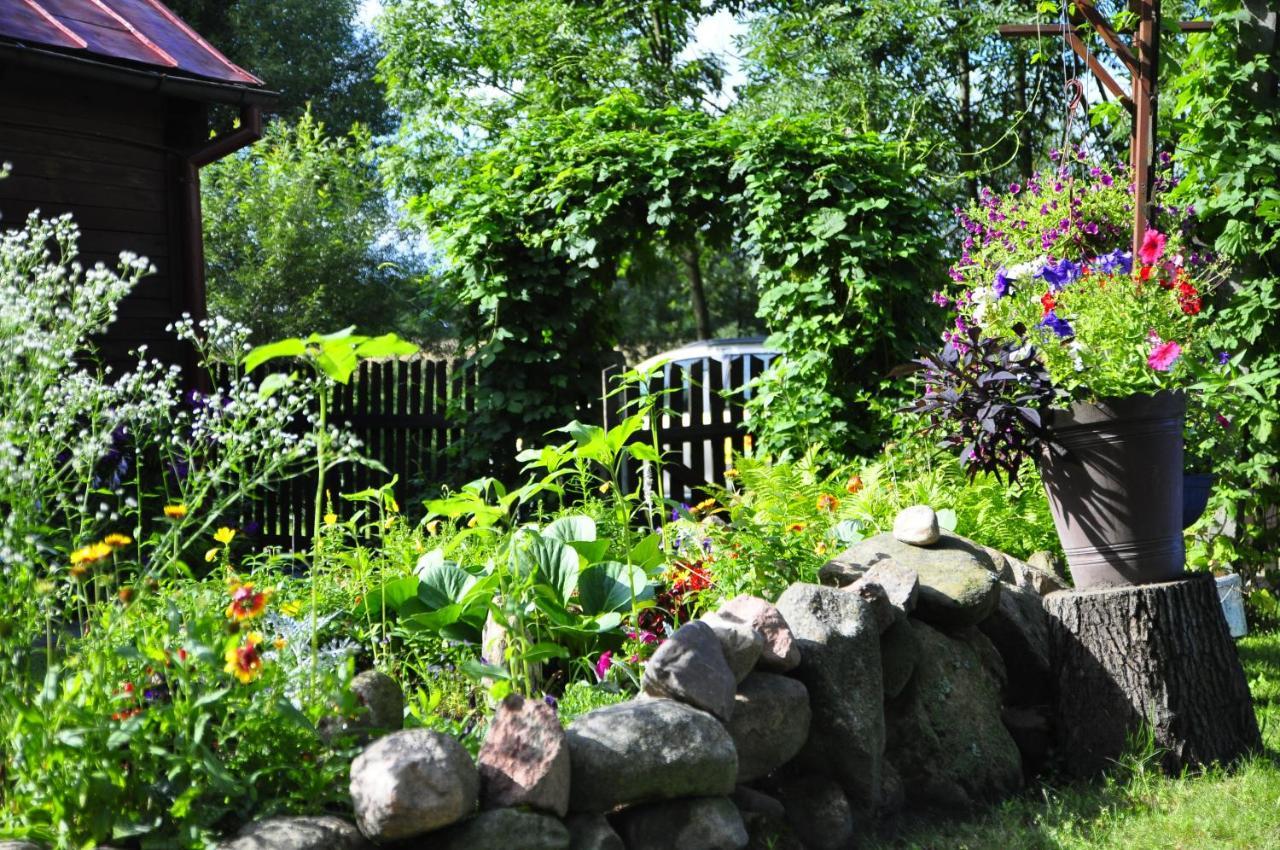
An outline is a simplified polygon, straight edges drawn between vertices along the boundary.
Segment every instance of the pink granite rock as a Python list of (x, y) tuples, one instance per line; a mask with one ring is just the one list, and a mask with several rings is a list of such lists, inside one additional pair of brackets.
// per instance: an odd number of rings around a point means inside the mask
[(788, 672), (800, 664), (800, 651), (789, 626), (777, 607), (761, 598), (741, 594), (724, 604), (717, 613), (720, 618), (740, 621), (749, 625), (763, 635), (765, 642), (763, 651), (758, 664), (760, 668), (777, 672)]
[(511, 695), (499, 705), (477, 760), (481, 781), (481, 803), (484, 808), (527, 806), (563, 817), (568, 811), (570, 783), (570, 763), (565, 734), (554, 710), (541, 701), (528, 700), (518, 695)]

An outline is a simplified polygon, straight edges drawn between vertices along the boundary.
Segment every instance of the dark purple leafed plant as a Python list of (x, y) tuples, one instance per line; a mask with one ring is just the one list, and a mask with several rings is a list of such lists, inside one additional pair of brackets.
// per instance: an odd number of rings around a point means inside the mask
[(964, 336), (955, 333), (941, 351), (928, 354), (914, 362), (923, 368), (926, 393), (909, 407), (927, 418), (926, 432), (941, 429), (946, 433), (940, 445), (950, 449), (959, 448), (961, 461), (971, 481), (979, 472), (988, 472), (1013, 483), (1028, 458), (1034, 459), (1043, 448), (1053, 449), (1042, 422), (1045, 412), (1065, 395), (1054, 388), (1045, 367), (1037, 360), (1035, 348), (1025, 341), (1010, 343), (980, 336), (978, 329), (969, 329)]

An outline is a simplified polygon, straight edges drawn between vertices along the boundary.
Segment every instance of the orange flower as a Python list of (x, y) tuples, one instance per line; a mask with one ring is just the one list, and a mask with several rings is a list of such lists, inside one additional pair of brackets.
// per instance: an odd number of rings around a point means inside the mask
[(804, 531), (806, 527), (807, 527), (805, 523), (797, 522), (793, 523), (787, 527), (787, 532), (798, 533)]
[(102, 543), (113, 548), (120, 548), (128, 545), (133, 542), (130, 537), (124, 534), (118, 533), (112, 533), (104, 537)]
[(232, 587), (231, 602), (226, 611), (227, 618), (236, 621), (242, 621), (252, 619), (262, 614), (266, 607), (271, 591), (257, 591), (252, 581)]
[(181, 519), (186, 517), (188, 513), (188, 507), (184, 504), (171, 504), (165, 506), (163, 509), (164, 516), (170, 519)]
[(853, 475), (846, 483), (845, 488), (846, 492), (852, 495), (858, 493), (864, 486), (862, 479), (859, 475)]
[(70, 560), (73, 566), (97, 562), (109, 556), (113, 550), (111, 546), (103, 541), (83, 547), (71, 553)]
[(243, 684), (248, 684), (261, 675), (262, 667), (262, 660), (257, 648), (263, 641), (262, 634), (254, 632), (247, 635), (242, 643), (232, 645), (228, 647), (224, 655), (226, 662), (224, 671), (235, 676)]
[(818, 496), (816, 503), (817, 510), (821, 512), (833, 512), (839, 507), (839, 500), (831, 494), (824, 493)]

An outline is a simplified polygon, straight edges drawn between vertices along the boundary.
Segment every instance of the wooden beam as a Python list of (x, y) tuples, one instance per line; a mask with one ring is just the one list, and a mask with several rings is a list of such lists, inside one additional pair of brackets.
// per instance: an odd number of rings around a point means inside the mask
[(1138, 73), (1138, 64), (1136, 58), (1111, 25), (1109, 20), (1092, 5), (1092, 0), (1075, 0), (1075, 5), (1078, 12), (1091, 24), (1105, 44), (1115, 52), (1131, 73)]
[[(1061, 36), (1065, 30), (1071, 30), (1076, 29), (1069, 25), (1065, 27), (1059, 23), (1050, 24), (1019, 24), (1001, 25), (996, 29), (1000, 35), (1007, 38), (1033, 38), (1047, 36)], [(1176, 25), (1183, 33), (1194, 33), (1211, 31), (1213, 27), (1213, 21), (1184, 21)]]
[(1076, 54), (1085, 61), (1089, 69), (1098, 80), (1110, 93), (1124, 104), (1132, 115), (1135, 106), (1129, 96), (1114, 78), (1106, 67), (1098, 60), (1096, 55), (1088, 50), (1084, 42), (1073, 32), (1068, 32), (1065, 37), (1067, 42)]

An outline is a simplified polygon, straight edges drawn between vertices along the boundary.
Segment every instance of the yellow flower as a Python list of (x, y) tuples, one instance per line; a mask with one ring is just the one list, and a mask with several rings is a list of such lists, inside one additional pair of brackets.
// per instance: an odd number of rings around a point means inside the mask
[(220, 527), (215, 534), (214, 537), (216, 541), (224, 545), (229, 544), (235, 536), (237, 532), (233, 529), (228, 527)]
[(120, 548), (128, 545), (132, 543), (132, 539), (127, 535), (120, 533), (111, 533), (104, 537), (102, 543), (114, 548)]
[(716, 501), (713, 497), (700, 502), (693, 507), (690, 512), (695, 516), (704, 513), (710, 513), (716, 506)]
[(468, 528), (473, 528), (477, 526), (478, 522), (478, 516), (473, 515), (468, 522), (467, 525)]
[(821, 556), (826, 554), (828, 550), (828, 547), (826, 543), (821, 541), (815, 545), (814, 551), (815, 555)]
[(326, 526), (332, 526), (336, 524), (338, 520), (336, 513), (330, 512), (324, 515), (323, 521)]
[(79, 565), (97, 562), (109, 556), (113, 550), (111, 546), (103, 541), (83, 547), (71, 553), (70, 558), (72, 565)]
[(282, 604), (280, 607), (281, 612), (290, 617), (296, 617), (301, 613), (302, 607), (301, 601), (292, 600)]
[(170, 519), (181, 519), (186, 517), (188, 513), (188, 509), (186, 505), (182, 503), (166, 505), (163, 509), (164, 516)]
[(388, 494), (386, 502), (387, 510), (392, 513), (398, 513), (400, 510), (399, 506), (394, 496)]
[(611, 486), (611, 482), (606, 481), (599, 486), (598, 491), (601, 495), (606, 495), (609, 491)]
[(75, 581), (80, 582), (86, 581), (90, 573), (90, 569), (82, 564), (75, 564), (70, 567), (70, 577)]
[(724, 471), (723, 475), (727, 479), (734, 479), (739, 477), (739, 472), (734, 468), (729, 468)]
[(221, 550), (219, 547), (214, 547), (207, 550), (205, 554), (204, 559), (206, 562), (211, 563), (216, 559)]
[(439, 532), (441, 521), (437, 519), (427, 523), (425, 527), (428, 533), (432, 536), (436, 536)]
[(831, 494), (824, 493), (818, 496), (816, 503), (817, 510), (823, 512), (833, 512), (839, 507), (839, 500)]
[(287, 644), (286, 638), (280, 637), (276, 637), (273, 641), (273, 646), (278, 650), (284, 649)]
[(807, 527), (805, 523), (797, 522), (793, 523), (787, 527), (787, 532), (798, 533), (804, 531), (806, 527)]
[(230, 646), (226, 650), (224, 656), (226, 663), (224, 671), (235, 676), (242, 684), (248, 684), (261, 675), (262, 661), (257, 649), (263, 639), (261, 633), (253, 632), (246, 636), (244, 642)]

